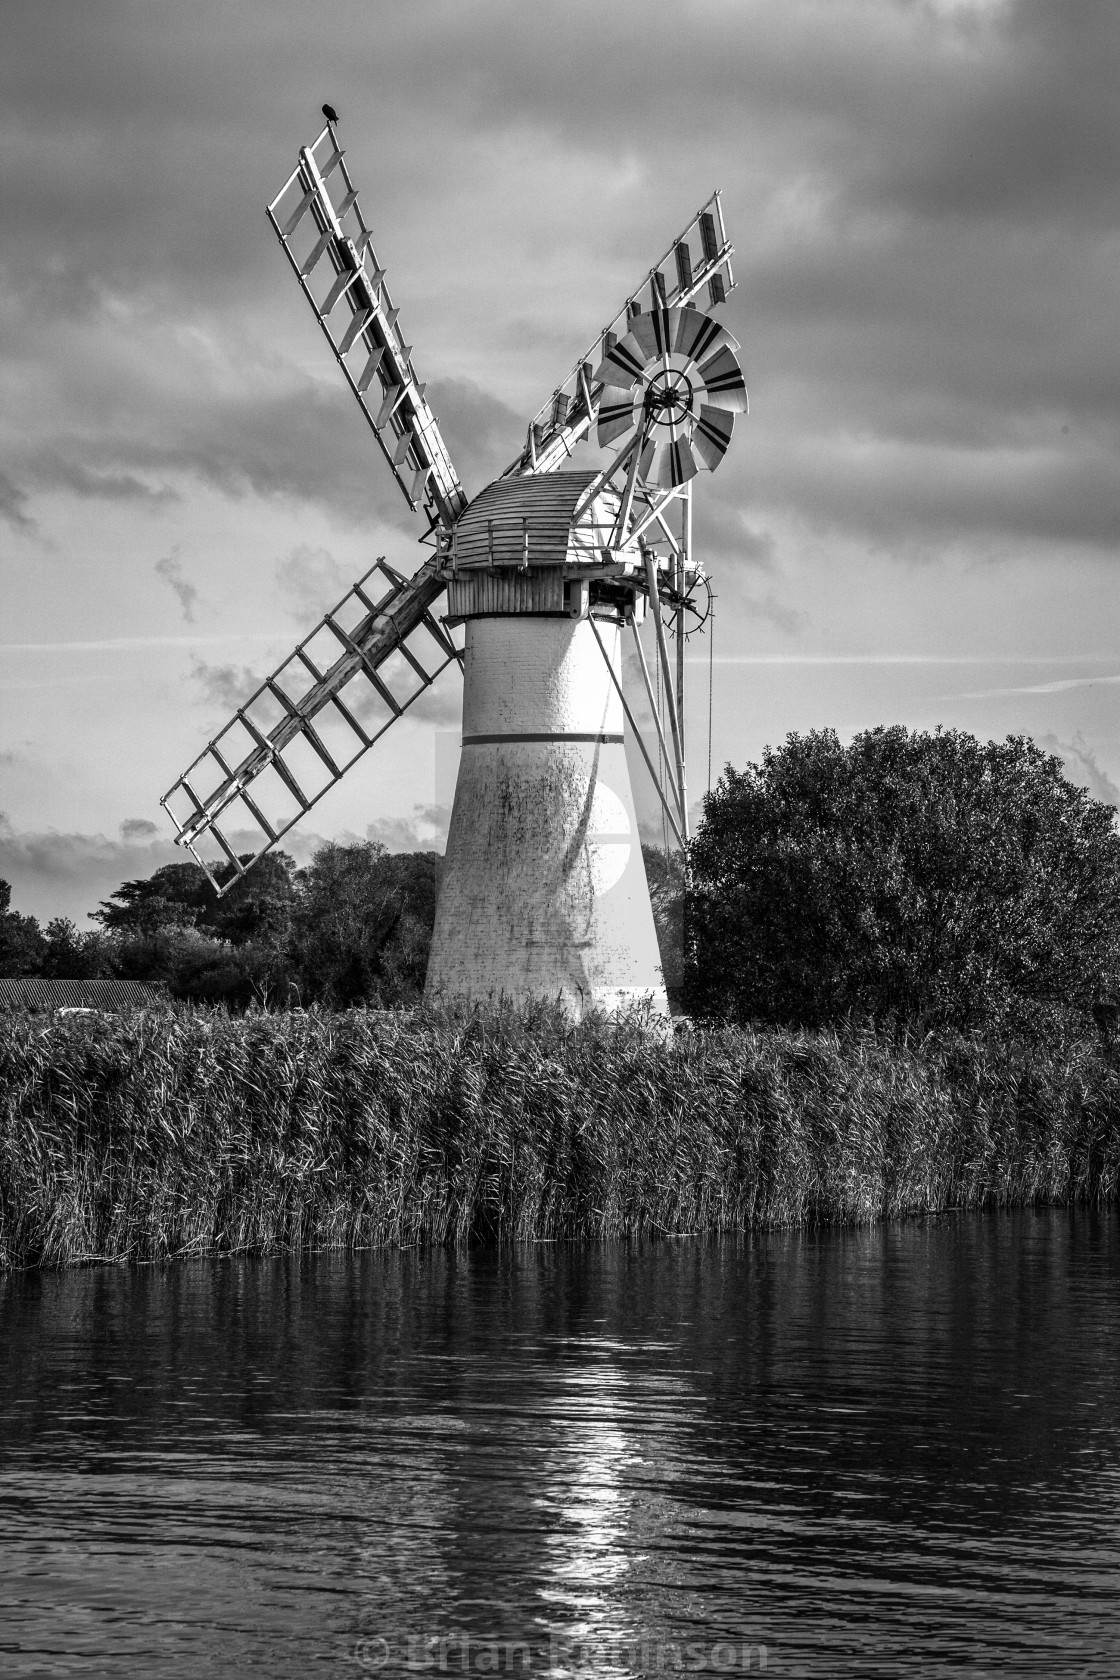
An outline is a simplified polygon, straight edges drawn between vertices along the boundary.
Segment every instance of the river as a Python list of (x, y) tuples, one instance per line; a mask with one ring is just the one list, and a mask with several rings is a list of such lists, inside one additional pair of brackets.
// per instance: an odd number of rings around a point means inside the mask
[(628, 1676), (698, 1672), (822, 1676), (1101, 1675), (1120, 1673), (1120, 1235), (1115, 1214), (1047, 1210), (726, 1241), (228, 1259), (0, 1277), (0, 1674), (293, 1677), (423, 1672)]

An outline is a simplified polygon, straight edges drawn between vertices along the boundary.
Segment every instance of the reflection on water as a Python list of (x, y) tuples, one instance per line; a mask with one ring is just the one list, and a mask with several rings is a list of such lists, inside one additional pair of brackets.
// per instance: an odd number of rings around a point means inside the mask
[(802, 1675), (1116, 1674), (1120, 1634), (1118, 1242), (1115, 1216), (1047, 1212), (709, 1245), (697, 1243), (210, 1262), (0, 1279), (0, 1673), (134, 1676), (257, 1673), (278, 1677), (420, 1670), (613, 1675), (757, 1670)]

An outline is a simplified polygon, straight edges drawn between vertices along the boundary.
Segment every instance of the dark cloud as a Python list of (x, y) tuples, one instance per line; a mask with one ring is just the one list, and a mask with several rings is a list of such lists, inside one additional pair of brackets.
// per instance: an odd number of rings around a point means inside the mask
[(204, 399), (173, 436), (152, 448), (153, 467), (185, 471), (226, 494), (240, 496), (250, 492), (267, 497), (291, 497), (322, 505), (335, 514), (358, 521), (375, 516), (408, 529), (415, 520), (385, 468), (365, 421), (338, 374), (327, 386), (304, 379), (297, 388), (274, 396), (251, 391), (213, 406)]
[(1056, 221), (1064, 224), (1114, 227), (1120, 212), (1120, 184), (1114, 164), (1120, 144), (1120, 110), (1114, 93), (1120, 80), (1120, 38), (1113, 0), (1081, 0), (1075, 5), (1054, 4), (1054, 0), (1024, 0), (996, 9), (986, 28), (975, 27), (965, 50), (941, 61), (941, 74), (908, 80), (908, 122), (894, 127), (895, 146), (883, 153), (868, 183), (906, 209), (941, 219), (982, 218), (987, 222)]
[[(0, 515), (27, 526), (31, 522), (23, 510), (31, 490), (64, 489), (80, 496), (160, 504), (183, 498), (168, 480), (193, 481), (236, 499), (250, 494), (315, 504), (343, 522), (361, 524), (377, 520), (415, 541), (423, 529), (395, 485), (364, 417), (338, 374), (324, 357), (323, 380), (287, 371), (285, 390), (261, 389), (261, 370), (248, 369), (243, 394), (190, 389), (191, 367), (173, 401), (167, 389), (165, 368), (153, 370), (151, 379), (132, 373), (131, 402), (118, 415), (106, 417), (92, 391), (84, 430), (78, 432), (71, 412), (67, 435), (21, 451), (23, 487), (0, 477)], [(430, 391), (455, 467), (472, 495), (502, 470), (517, 451), (525, 419), (468, 380), (433, 382)], [(299, 573), (297, 560), (279, 578), (290, 599)]]
[[(140, 832), (138, 818), (125, 821), (119, 840), (99, 833), (45, 831), (17, 831), (0, 812), (0, 876), (12, 884), (14, 906), (43, 920), (60, 914), (80, 918), (93, 910), (126, 879), (146, 878), (166, 864), (190, 861), (189, 854), (148, 823), (149, 834)], [(283, 847), (302, 865), (324, 841), (322, 835), (309, 831), (294, 831), (284, 837)], [(238, 832), (227, 836), (236, 851), (255, 850), (260, 836)]]
[(120, 836), (126, 843), (147, 840), (157, 835), (159, 831), (156, 824), (147, 819), (141, 818), (127, 818), (120, 825)]
[(238, 499), (250, 494), (317, 504), (345, 521), (360, 523), (375, 518), (416, 534), (417, 522), (391, 480), (363, 418), (338, 376), (337, 389), (302, 378), (293, 380), (293, 389), (278, 393), (260, 391), (247, 376), (244, 394), (182, 393), (174, 404), (160, 385), (140, 387), (136, 408), (115, 427), (102, 425), (67, 440), (68, 460), (31, 455), (27, 471), (39, 484), (72, 488), (101, 474), (122, 473), (126, 462), (135, 471), (164, 480), (172, 476), (188, 479)]
[(44, 451), (34, 462), (34, 479), (38, 487), (63, 488), (80, 497), (106, 500), (157, 504), (173, 502), (178, 499), (175, 491), (168, 485), (150, 486), (130, 472), (95, 471), (76, 460), (58, 456), (52, 461)]
[(154, 568), (157, 575), (167, 582), (177, 597), (185, 622), (193, 624), (195, 611), (199, 598), (199, 591), (185, 576), (177, 546), (172, 552), (157, 561)]
[(64, 914), (78, 917), (91, 911), (124, 880), (150, 874), (163, 864), (183, 861), (184, 854), (168, 839), (131, 840), (115, 839), (102, 835), (52, 831), (18, 832), (0, 818), (0, 875), (13, 885), (13, 899), (21, 910), (44, 918)]
[(917, 445), (881, 439), (816, 439), (768, 456), (758, 476), (759, 491), (771, 506), (782, 506), (822, 525), (902, 555), (920, 554), (954, 541), (970, 540), (979, 558), (1016, 542), (1047, 540), (1113, 551), (1120, 542), (1120, 487), (1112, 460), (1102, 452), (1051, 448), (969, 450)]
[(741, 502), (721, 493), (721, 482), (702, 478), (694, 488), (693, 507), (693, 543), (706, 565), (718, 569), (721, 563), (736, 566), (743, 564), (755, 573), (772, 571), (774, 561), (775, 541), (772, 532), (753, 526)]
[[(212, 372), (167, 390), (155, 356), (98, 374), (68, 360), (67, 416), (25, 441), (0, 488), (0, 515), (26, 521), (28, 488), (50, 484), (117, 499), (167, 496), (183, 475), (232, 496), (293, 497), (357, 522), (373, 518), (416, 532), (271, 240), (262, 212), (318, 117), (307, 70), (339, 100), (350, 160), (370, 205), (422, 370), (460, 473), (472, 492), (507, 464), (529, 413), (717, 174), (722, 181), (741, 282), (727, 317), (742, 338), (756, 407), (736, 453), (765, 438), (781, 460), (725, 469), (724, 500), (793, 510), (817, 525), (936, 545), (958, 532), (1110, 547), (1117, 525), (1109, 465), (1120, 439), (1120, 350), (1116, 322), (1120, 33), (1113, 0), (942, 5), (823, 0), (664, 8), (579, 3), (513, 9), (495, 0), (412, 8), (333, 7), (320, 28), (293, 5), (170, 13), (157, 32), (134, 5), (45, 17), (41, 6), (10, 5), (4, 88), (11, 116), (0, 176), (12, 220), (28, 233), (6, 251), (0, 286), (22, 302), (13, 319), (53, 337), (59, 319), (82, 319), (94, 344), (129, 318), (173, 359), (209, 336)], [(910, 465), (893, 451), (901, 443), (948, 449), (945, 461)], [(649, 91), (669, 85), (681, 122), (661, 123)], [(1035, 470), (1033, 451), (1061, 435), (1063, 457)], [(992, 465), (996, 446), (1023, 455), (1018, 469)], [(111, 382), (121, 389), (116, 412), (104, 412)]]
[(34, 522), (24, 511), (28, 497), (26, 491), (20, 488), (4, 471), (0, 469), (0, 518), (18, 529), (33, 530)]
[(523, 444), (527, 417), (468, 379), (434, 379), (429, 384), (428, 399), (436, 414), (452, 460), (468, 494), (472, 496), (504, 471)]

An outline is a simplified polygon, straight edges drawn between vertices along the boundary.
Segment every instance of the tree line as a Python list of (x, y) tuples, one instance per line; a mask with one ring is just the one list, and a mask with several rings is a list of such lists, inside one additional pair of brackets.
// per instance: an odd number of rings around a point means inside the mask
[[(845, 747), (830, 729), (794, 735), (739, 772), (729, 765), (708, 797), (687, 861), (644, 848), (667, 986), (675, 1005), (699, 1019), (816, 1028), (853, 1020), (918, 1028), (1038, 1030), (1060, 1023), (1111, 1030), (1120, 1011), (1120, 843), (1113, 809), (1067, 781), (1060, 761), (1020, 735), (987, 744), (954, 729), (919, 732), (896, 726), (866, 730)], [(219, 899), (196, 864), (175, 864), (121, 886), (95, 914), (100, 929), (83, 934), (64, 918), (40, 924), (11, 910), (6, 885), (0, 882), (0, 976), (115, 977), (159, 983), (174, 997), (227, 1004), (407, 1007), (422, 996), (442, 859), (435, 853), (391, 854), (375, 842), (324, 845), (301, 870), (284, 853), (269, 853)]]
[[(81, 933), (71, 919), (55, 918), (42, 929), (35, 918), (11, 911), (9, 884), (0, 880), (0, 978), (126, 979), (159, 986), (175, 999), (244, 1008), (254, 1003), (272, 1007), (317, 1004), (328, 1008), (413, 1006), (422, 998), (443, 857), (433, 851), (393, 854), (377, 842), (323, 844), (303, 869), (281, 850), (265, 854), (240, 879), (231, 863), (214, 871), (225, 892), (219, 897), (197, 863), (164, 865), (148, 878), (125, 881), (92, 916), (100, 928)], [(646, 848), (646, 868), (669, 977), (680, 984), (680, 865), (654, 848)]]
[(42, 930), (34, 918), (10, 911), (7, 883), (0, 884), (0, 977), (116, 978), (158, 985), (174, 998), (242, 1009), (253, 1003), (277, 1007), (316, 1003), (332, 1009), (364, 1004), (382, 1008), (415, 1003), (421, 996), (433, 923), (441, 858), (433, 852), (392, 855), (381, 845), (367, 842), (323, 845), (302, 870), (284, 851), (268, 853), (238, 880), (232, 863), (214, 872), (227, 891), (218, 897), (200, 867), (193, 863), (164, 865), (149, 878), (125, 881), (93, 915), (100, 928), (81, 933), (70, 919), (54, 919)]

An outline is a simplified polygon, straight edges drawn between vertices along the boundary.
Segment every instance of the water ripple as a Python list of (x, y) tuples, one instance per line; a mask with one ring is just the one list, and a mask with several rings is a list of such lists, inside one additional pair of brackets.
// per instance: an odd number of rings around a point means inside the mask
[(0, 1281), (0, 1670), (16, 1675), (268, 1674), (448, 1671), (617, 1675), (758, 1670), (793, 1675), (1110, 1675), (1119, 1645), (1120, 1346), (1114, 1313), (1120, 1245), (1113, 1216), (1044, 1212), (742, 1242), (212, 1262), (8, 1277)]

